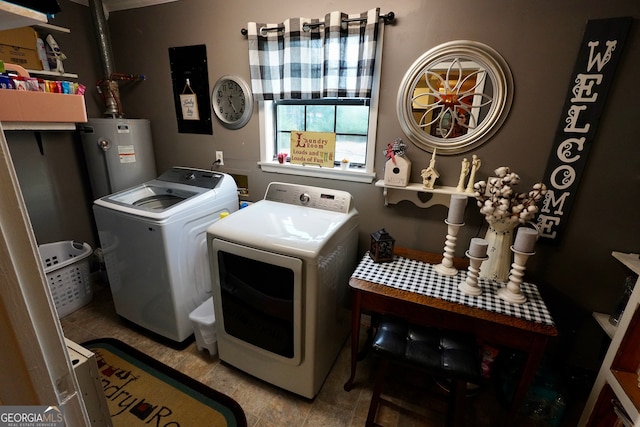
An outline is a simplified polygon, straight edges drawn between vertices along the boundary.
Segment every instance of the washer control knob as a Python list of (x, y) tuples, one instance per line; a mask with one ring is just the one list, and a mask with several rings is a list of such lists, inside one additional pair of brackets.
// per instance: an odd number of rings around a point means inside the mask
[(306, 193), (302, 193), (299, 198), (301, 203), (304, 205), (308, 204), (310, 200), (310, 196)]

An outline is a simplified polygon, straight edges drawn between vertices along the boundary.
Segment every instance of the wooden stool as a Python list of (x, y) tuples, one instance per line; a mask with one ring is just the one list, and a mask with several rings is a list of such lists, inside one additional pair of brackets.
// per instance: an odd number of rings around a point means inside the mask
[(464, 419), (464, 403), (468, 382), (479, 382), (481, 375), (478, 348), (473, 337), (453, 332), (413, 325), (403, 320), (384, 316), (380, 321), (372, 346), (375, 352), (381, 356), (381, 363), (377, 375), (368, 414), (366, 426), (374, 426), (385, 376), (391, 361), (396, 361), (415, 368), (437, 377), (451, 380), (452, 387), (450, 393), (447, 420), (448, 425), (462, 426)]

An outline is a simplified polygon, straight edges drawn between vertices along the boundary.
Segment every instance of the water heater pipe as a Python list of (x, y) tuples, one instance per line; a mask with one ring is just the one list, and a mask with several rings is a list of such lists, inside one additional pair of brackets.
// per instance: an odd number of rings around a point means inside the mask
[(93, 25), (103, 72), (103, 79), (100, 79), (99, 89), (105, 102), (107, 108), (103, 115), (121, 117), (122, 113), (117, 82), (110, 80), (115, 68), (114, 63), (110, 37), (102, 0), (89, 0), (89, 6), (91, 13)]

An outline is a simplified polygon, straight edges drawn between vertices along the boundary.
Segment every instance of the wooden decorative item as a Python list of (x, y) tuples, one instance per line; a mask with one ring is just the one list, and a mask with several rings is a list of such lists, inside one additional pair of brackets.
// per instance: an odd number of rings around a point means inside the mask
[(440, 176), (439, 172), (435, 169), (436, 157), (436, 149), (434, 149), (430, 161), (429, 166), (421, 171), (421, 175), (423, 179), (423, 187), (429, 189), (433, 189), (436, 181)]

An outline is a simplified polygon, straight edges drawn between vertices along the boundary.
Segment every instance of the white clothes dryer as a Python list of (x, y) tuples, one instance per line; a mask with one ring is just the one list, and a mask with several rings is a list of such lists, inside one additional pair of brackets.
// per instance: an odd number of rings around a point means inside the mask
[(189, 314), (211, 296), (211, 282), (206, 243), (206, 228), (220, 218), (221, 213), (238, 211), (237, 187), (233, 178), (226, 174), (193, 168), (173, 167), (155, 179), (134, 187), (95, 200), (93, 209), (116, 312), (124, 318), (156, 334), (181, 344), (194, 333)]
[(317, 394), (341, 349), (349, 332), (348, 281), (357, 264), (358, 228), (358, 212), (353, 206), (352, 195), (343, 191), (275, 182), (270, 184), (263, 199), (210, 226), (207, 230), (219, 356), (225, 362), (268, 382), (311, 399)]

